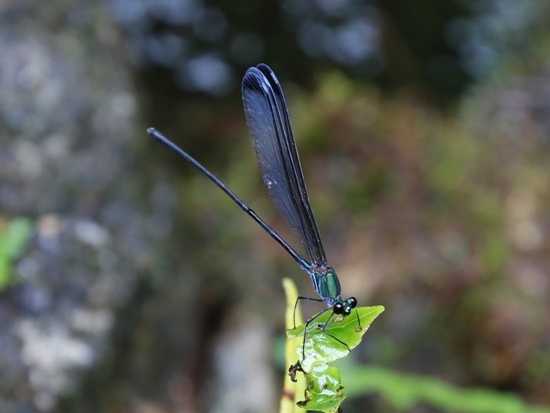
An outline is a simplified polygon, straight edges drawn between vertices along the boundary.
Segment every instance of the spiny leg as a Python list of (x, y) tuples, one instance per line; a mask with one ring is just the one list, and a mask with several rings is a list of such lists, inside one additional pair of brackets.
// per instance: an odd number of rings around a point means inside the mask
[(358, 312), (357, 307), (353, 308), (355, 309), (357, 318), (358, 326), (357, 331), (361, 331), (362, 329), (362, 328), (359, 315)]
[(322, 331), (330, 337), (332, 338), (343, 345), (349, 350), (347, 351), (351, 351), (351, 350), (347, 344), (335, 336), (326, 331), (327, 326), (330, 321), (334, 315), (335, 314), (333, 311), (332, 313), (328, 319), (323, 326)]
[(327, 326), (335, 313), (332, 310), (332, 308), (327, 308), (317, 314), (309, 320), (306, 323), (304, 331), (303, 352), (303, 359), (305, 359), (305, 344), (307, 337), (307, 330), (309, 325), (313, 322), (319, 317), (327, 311), (332, 311), (331, 315), (328, 319), (324, 324), (321, 330), (327, 335), (333, 339), (346, 347), (348, 351), (351, 351), (350, 347), (346, 343), (330, 333), (326, 331)]
[[(350, 352), (351, 350), (346, 343), (330, 333), (326, 331), (327, 326), (334, 315), (335, 314), (332, 308), (327, 308), (317, 314), (313, 317), (307, 321), (304, 329), (303, 352), (303, 359), (305, 359), (305, 344), (307, 337), (307, 330), (308, 326), (320, 316), (329, 310), (333, 311), (329, 318), (324, 324), (322, 328), (323, 332), (333, 339), (346, 347)], [(295, 303), (293, 314), (293, 320), (294, 328), (296, 328), (295, 317), (297, 307), (299, 300), (305, 300), (319, 302), (323, 302), (323, 300), (315, 298), (300, 296), (298, 296)], [(360, 319), (357, 308), (355, 308), (358, 325), (357, 332), (362, 330)]]
[[(327, 308), (318, 313), (306, 322), (304, 330), (303, 350), (302, 359), (303, 361), (305, 358), (305, 345), (307, 337), (307, 330), (309, 325), (319, 317), (327, 311), (332, 310), (331, 308)], [(330, 319), (334, 313), (330, 316), (329, 321)], [(326, 331), (324, 331), (327, 335)], [(314, 300), (316, 299), (311, 299)]]
[[(294, 330), (296, 327), (295, 316), (297, 307), (299, 300), (305, 300), (319, 302), (323, 302), (323, 300), (322, 299), (307, 297), (302, 296), (298, 296), (295, 302), (293, 314), (293, 326)], [(324, 309), (324, 311), (318, 314), (315, 318), (321, 314), (325, 311)]]

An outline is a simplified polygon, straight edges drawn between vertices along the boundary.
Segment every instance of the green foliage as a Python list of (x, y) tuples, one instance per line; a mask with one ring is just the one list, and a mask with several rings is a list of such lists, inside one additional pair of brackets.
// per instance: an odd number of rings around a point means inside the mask
[[(338, 411), (340, 405), (347, 395), (342, 384), (339, 369), (328, 364), (349, 354), (350, 350), (357, 346), (375, 318), (385, 310), (382, 306), (362, 307), (357, 309), (357, 316), (351, 315), (346, 317), (335, 315), (330, 311), (323, 312), (311, 323), (292, 328), (294, 321), (302, 322), (299, 306), (297, 306), (297, 319), (294, 314), (294, 304), (298, 296), (295, 286), (291, 280), (284, 278), (283, 283), (287, 297), (286, 323), (288, 327), (286, 353), (287, 364), (293, 364), (296, 356), (299, 361), (289, 367), (289, 377), (286, 377), (280, 411), (283, 413), (296, 412), (296, 406), (309, 410), (316, 410), (331, 413)], [(303, 392), (304, 400), (298, 400)]]
[(365, 366), (357, 365), (347, 360), (342, 360), (338, 365), (348, 380), (346, 388), (350, 397), (364, 395), (370, 393), (377, 393), (381, 395), (399, 409), (407, 409), (419, 403), (428, 404), (445, 412), (468, 413), (550, 413), (550, 407), (528, 406), (516, 395), (503, 393), (488, 389), (462, 389), (451, 385), (439, 379), (397, 372), (373, 365)]
[[(303, 411), (296, 405), (306, 390), (306, 384), (305, 380), (296, 380), (289, 368), (289, 374), (285, 375), (280, 407), (280, 413), (299, 413)], [(298, 298), (298, 294), (296, 286), (292, 280), (284, 277), (283, 282), (286, 298), (285, 323), (288, 329), (292, 326), (294, 322), (303, 323), (302, 318), (301, 309), (299, 305), (294, 309), (294, 304)], [(299, 336), (294, 338), (287, 338), (285, 346), (285, 353), (286, 365), (294, 364), (295, 350), (301, 341)]]
[(297, 406), (309, 410), (316, 410), (330, 413), (337, 412), (341, 404), (348, 394), (344, 391), (344, 387), (341, 383), (340, 373), (337, 367), (327, 365), (327, 364), (321, 361), (317, 361), (312, 364), (308, 373), (303, 372), (306, 380), (306, 389), (304, 393), (305, 400), (297, 402)]
[[(311, 323), (307, 327), (307, 333), (304, 347), (300, 346), (295, 350), (297, 354), (303, 369), (309, 372), (309, 364), (318, 361), (323, 361), (329, 363), (348, 355), (350, 350), (356, 347), (360, 344), (362, 337), (366, 332), (371, 324), (384, 310), (384, 306), (374, 306), (370, 307), (361, 307), (356, 309), (360, 320), (360, 326), (354, 312), (348, 317), (332, 315), (332, 311), (326, 311), (319, 316)], [(287, 337), (292, 338), (305, 335), (303, 334), (307, 324), (303, 324), (295, 328), (287, 331)], [(304, 350), (305, 348), (305, 358), (303, 358)]]
[[(378, 366), (362, 366), (345, 357), (349, 354), (348, 348), (330, 335), (344, 342), (352, 349), (360, 343), (363, 335), (374, 319), (385, 309), (381, 306), (358, 308), (362, 329), (357, 329), (357, 319), (351, 316), (345, 317), (333, 316), (323, 332), (323, 327), (331, 315), (331, 311), (326, 311), (307, 327), (305, 346), (300, 337), (304, 337), (305, 323), (287, 331), (287, 363), (291, 363), (296, 354), (301, 363), (291, 366), (290, 373), (302, 382), (299, 392), (296, 387), (290, 393), (287, 384), (292, 382), (286, 378), (284, 395), (292, 394), (294, 398), (281, 413), (296, 413), (300, 411), (295, 407), (332, 413), (338, 411), (340, 405), (346, 397), (357, 397), (372, 393), (380, 394), (399, 410), (412, 408), (417, 404), (422, 403), (446, 412), (467, 413), (550, 413), (550, 408), (525, 404), (517, 395), (504, 393), (488, 389), (464, 389), (454, 386), (439, 379), (397, 372)], [(295, 289), (291, 281), (284, 280), (287, 293), (287, 326), (292, 326), (293, 302), (297, 296), (296, 291), (293, 295), (288, 293), (289, 289), (288, 283)], [(346, 379), (346, 387), (342, 386), (340, 370)], [(302, 391), (304, 400), (296, 402), (301, 397)], [(298, 323), (302, 316), (298, 311)], [(328, 365), (336, 360), (336, 365)]]
[(28, 219), (18, 218), (7, 222), (0, 222), (0, 292), (8, 287), (12, 281), (12, 262), (21, 255), (30, 237), (32, 229), (32, 225)]
[(324, 312), (308, 325), (304, 324), (288, 331), (287, 336), (292, 339), (303, 336), (305, 341), (301, 341), (296, 348), (296, 352), (299, 362), (299, 371), (303, 373), (306, 380), (305, 400), (297, 402), (298, 406), (311, 410), (317, 410), (330, 413), (338, 411), (340, 405), (347, 395), (342, 384), (339, 370), (335, 367), (327, 364), (347, 356), (351, 350), (359, 345), (363, 336), (375, 318), (384, 311), (384, 307), (380, 306), (362, 307), (357, 309), (357, 315), (360, 321), (352, 315), (346, 317), (333, 315), (331, 310)]

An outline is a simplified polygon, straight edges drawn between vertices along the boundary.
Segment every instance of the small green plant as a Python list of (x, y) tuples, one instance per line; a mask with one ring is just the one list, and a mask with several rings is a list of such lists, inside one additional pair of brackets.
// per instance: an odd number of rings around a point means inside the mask
[(304, 324), (298, 309), (296, 319), (301, 325), (294, 327), (294, 304), (297, 298), (296, 288), (292, 281), (286, 278), (283, 282), (287, 296), (287, 309), (286, 313), (287, 329), (287, 342), (286, 355), (287, 365), (290, 364), (289, 374), (291, 382), (297, 382), (296, 387), (288, 388), (293, 385), (287, 379), (281, 405), (281, 413), (300, 411), (289, 409), (283, 411), (283, 401), (286, 407), (288, 395), (293, 395), (293, 409), (297, 406), (302, 409), (315, 410), (331, 413), (339, 410), (340, 405), (347, 395), (342, 384), (339, 370), (334, 366), (328, 365), (336, 360), (346, 357), (353, 348), (358, 346), (373, 320), (385, 310), (383, 306), (363, 307), (357, 308), (357, 314), (361, 324), (353, 314), (348, 316), (334, 315), (331, 311), (327, 311), (316, 318), (314, 323)]
[(17, 218), (8, 221), (0, 220), (0, 292), (12, 284), (13, 278), (12, 266), (14, 260), (21, 256), (29, 240), (32, 230), (31, 222), (27, 219), (23, 218)]

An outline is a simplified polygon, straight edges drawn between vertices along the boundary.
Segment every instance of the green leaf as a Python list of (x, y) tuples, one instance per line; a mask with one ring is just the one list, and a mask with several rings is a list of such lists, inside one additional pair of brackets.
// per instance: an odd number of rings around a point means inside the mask
[(287, 336), (291, 341), (303, 336), (295, 350), (298, 357), (298, 363), (292, 366), (290, 370), (295, 377), (298, 372), (302, 372), (306, 381), (305, 400), (296, 403), (302, 408), (330, 413), (336, 412), (347, 395), (341, 382), (339, 370), (335, 367), (327, 364), (349, 355), (350, 350), (356, 347), (361, 341), (363, 336), (376, 317), (384, 311), (384, 307), (379, 306), (357, 308), (357, 313), (348, 316), (334, 315), (330, 309), (316, 315), (309, 324), (303, 324), (287, 331)]
[(305, 374), (306, 380), (305, 400), (297, 403), (302, 408), (310, 410), (315, 410), (332, 413), (337, 412), (340, 405), (347, 395), (343, 390), (339, 370), (335, 367), (321, 362), (313, 364), (311, 372)]
[[(305, 393), (307, 384), (303, 376), (296, 380), (295, 372), (291, 375), (289, 370), (289, 374), (285, 374), (282, 394), (280, 404), (280, 413), (295, 413), (302, 410), (296, 405)], [(302, 323), (302, 317), (299, 305), (296, 309), (295, 306), (298, 296), (297, 288), (291, 279), (283, 278), (283, 285), (287, 299), (286, 303), (285, 320), (287, 328), (293, 325), (294, 322)], [(294, 363), (295, 358), (295, 350), (302, 342), (299, 337), (286, 339), (285, 352), (285, 357), (287, 365)]]
[(342, 360), (338, 365), (350, 380), (346, 389), (351, 397), (356, 397), (374, 393), (383, 397), (400, 410), (407, 410), (420, 403), (431, 406), (439, 411), (462, 413), (550, 413), (550, 407), (528, 405), (518, 395), (485, 388), (460, 388), (437, 378), (411, 374), (395, 371), (377, 365), (360, 366), (347, 360)]
[(0, 292), (12, 283), (12, 261), (20, 256), (23, 252), (32, 232), (32, 227), (31, 223), (28, 219), (18, 218), (7, 222), (0, 222)]
[(11, 280), (11, 264), (8, 259), (7, 260), (5, 256), (1, 255), (0, 256), (0, 292), (4, 289), (10, 284)]
[[(299, 360), (304, 371), (309, 372), (313, 363), (319, 362), (330, 363), (347, 355), (350, 350), (358, 346), (371, 324), (384, 310), (384, 306), (358, 307), (357, 312), (360, 322), (360, 327), (356, 316), (354, 312), (346, 317), (339, 315), (332, 315), (332, 311), (328, 310), (322, 313), (307, 325), (307, 332), (305, 340), (296, 350)], [(306, 324), (304, 324), (287, 331), (287, 337), (292, 338), (303, 336)]]
[(10, 259), (14, 259), (20, 256), (27, 243), (32, 231), (32, 225), (30, 220), (23, 218), (17, 218), (10, 221), (4, 226), (0, 228), (0, 254)]

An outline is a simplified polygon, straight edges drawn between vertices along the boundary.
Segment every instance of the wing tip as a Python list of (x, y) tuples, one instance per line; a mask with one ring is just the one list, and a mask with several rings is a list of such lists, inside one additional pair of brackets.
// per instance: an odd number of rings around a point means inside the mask
[(261, 91), (266, 95), (274, 93), (284, 100), (281, 86), (273, 70), (266, 64), (262, 63), (250, 68), (246, 72), (242, 81), (242, 93), (244, 97), (246, 91)]

